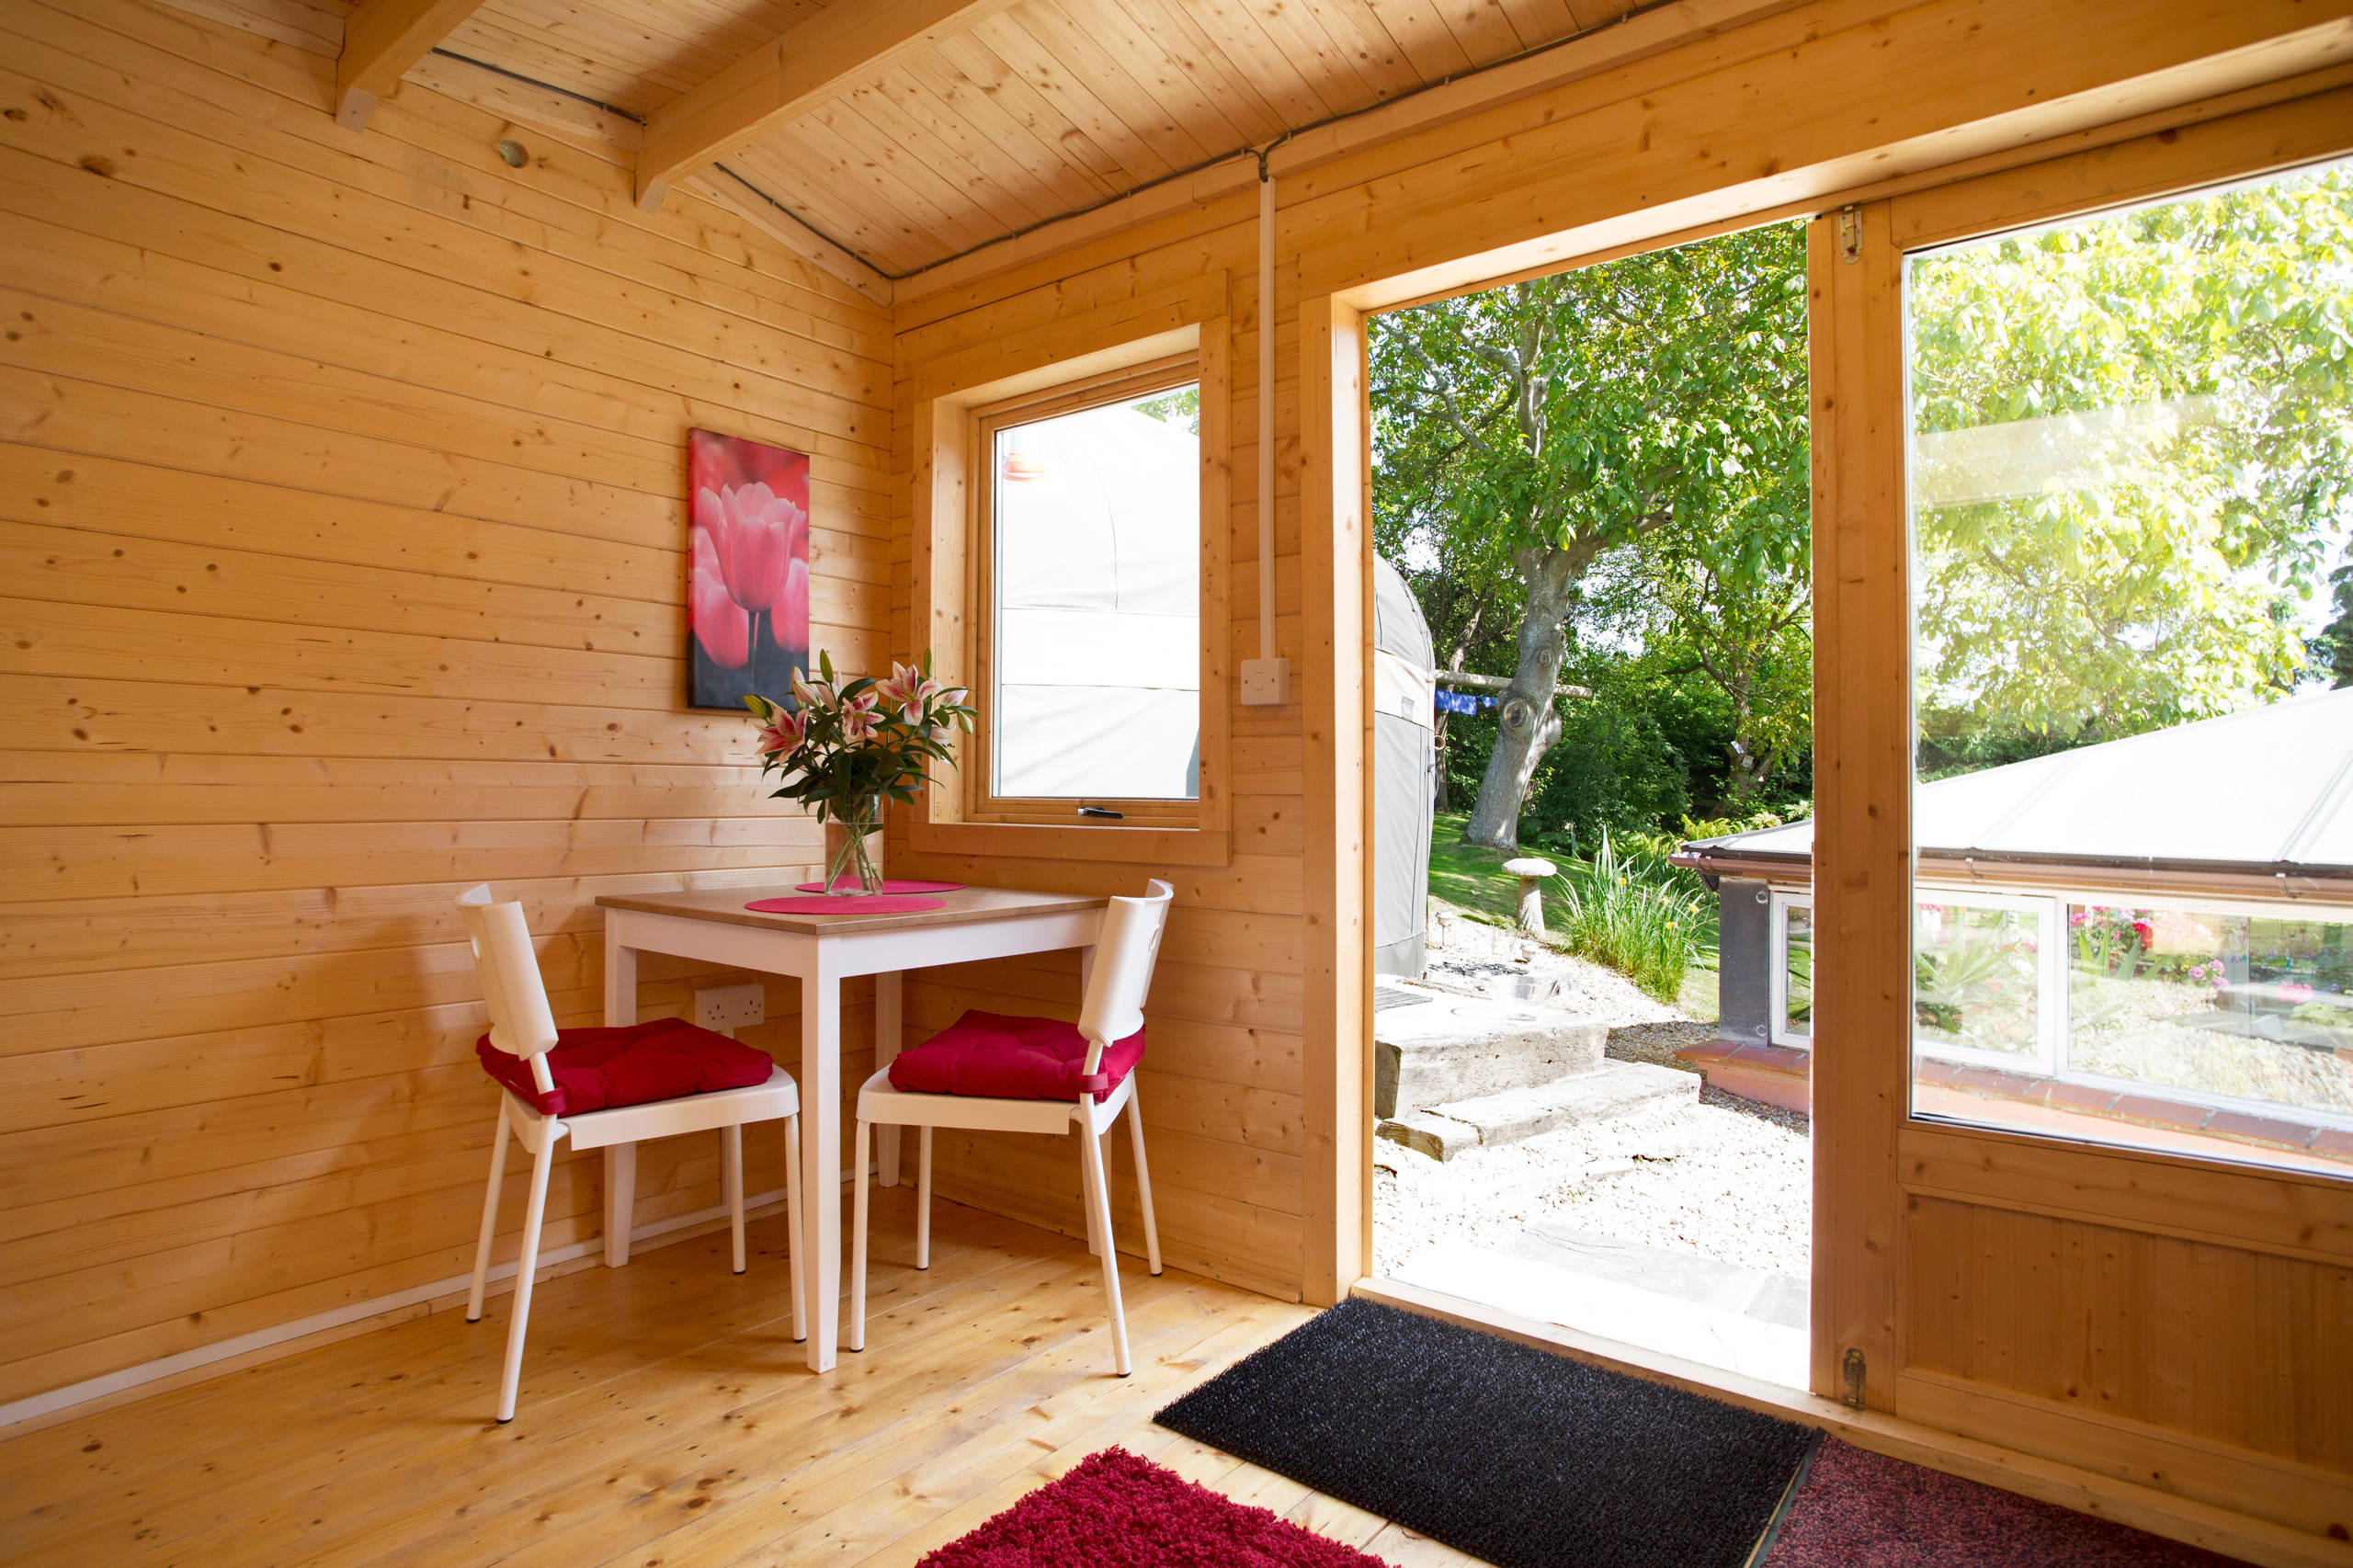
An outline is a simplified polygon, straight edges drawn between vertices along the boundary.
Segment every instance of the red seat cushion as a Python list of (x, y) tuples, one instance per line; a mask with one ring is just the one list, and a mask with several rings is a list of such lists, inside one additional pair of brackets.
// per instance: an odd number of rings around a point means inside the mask
[(772, 1075), (773, 1061), (767, 1053), (683, 1020), (663, 1017), (628, 1027), (563, 1029), (546, 1058), (554, 1087), (545, 1095), (535, 1088), (529, 1061), (497, 1049), (486, 1035), (477, 1041), (476, 1051), (485, 1070), (505, 1087), (545, 1115), (563, 1116), (678, 1098), (695, 1094), (761, 1085)]
[(1087, 1045), (1074, 1024), (1046, 1018), (1003, 1016), (970, 1009), (946, 1030), (896, 1056), (888, 1072), (892, 1086), (902, 1091), (994, 1097), (1075, 1101), (1084, 1088), (1101, 1097), (1115, 1090), (1143, 1056), (1146, 1043), (1143, 1030), (1107, 1047), (1093, 1079), (1082, 1074)]

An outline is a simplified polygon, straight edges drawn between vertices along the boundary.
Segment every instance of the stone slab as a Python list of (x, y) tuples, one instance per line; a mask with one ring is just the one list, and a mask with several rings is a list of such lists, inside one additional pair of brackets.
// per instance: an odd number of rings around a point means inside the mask
[(1439, 1161), (1451, 1160), (1472, 1148), (1509, 1145), (1565, 1127), (1606, 1121), (1665, 1105), (1696, 1103), (1701, 1080), (1699, 1075), (1651, 1064), (1607, 1060), (1589, 1071), (1530, 1088), (1510, 1090), (1379, 1119), (1375, 1133)]
[(1653, 1064), (1606, 1060), (1591, 1071), (1530, 1088), (1507, 1090), (1430, 1108), (1434, 1115), (1476, 1128), (1482, 1146), (1517, 1143), (1566, 1127), (1608, 1121), (1665, 1105), (1696, 1103), (1702, 1079), (1697, 1074)]
[[(1595, 1069), (1603, 1062), (1608, 1030), (1603, 1022), (1543, 1006), (1453, 992), (1383, 984), (1376, 987), (1373, 1028), (1375, 1053), (1375, 1113), (1381, 1119), (1398, 1119), (1452, 1101), (1540, 1085)], [(1424, 999), (1405, 1006), (1392, 1000), (1404, 994)]]

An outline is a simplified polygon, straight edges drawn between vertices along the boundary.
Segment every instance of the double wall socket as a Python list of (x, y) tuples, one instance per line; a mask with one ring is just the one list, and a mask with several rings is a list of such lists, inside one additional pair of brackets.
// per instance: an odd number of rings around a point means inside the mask
[(761, 1024), (765, 1021), (765, 986), (756, 983), (738, 985), (698, 990), (694, 993), (694, 1022), (702, 1028), (724, 1033)]

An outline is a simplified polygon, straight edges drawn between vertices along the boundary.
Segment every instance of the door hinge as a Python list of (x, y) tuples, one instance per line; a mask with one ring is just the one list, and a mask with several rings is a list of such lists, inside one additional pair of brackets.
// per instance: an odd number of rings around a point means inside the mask
[(1865, 1407), (1866, 1364), (1864, 1356), (1859, 1348), (1847, 1348), (1843, 1358), (1843, 1382), (1842, 1402), (1859, 1411)]
[(1850, 205), (1839, 210), (1837, 233), (1841, 260), (1850, 263), (1860, 261), (1862, 250), (1862, 230), (1859, 207)]

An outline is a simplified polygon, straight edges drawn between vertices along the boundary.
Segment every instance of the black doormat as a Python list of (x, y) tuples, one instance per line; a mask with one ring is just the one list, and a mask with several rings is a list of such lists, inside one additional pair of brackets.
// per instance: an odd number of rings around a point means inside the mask
[(1743, 1568), (1778, 1515), (1819, 1434), (1807, 1427), (1380, 1303), (1347, 1300), (1158, 1412), (1159, 1424), (1504, 1568)]

